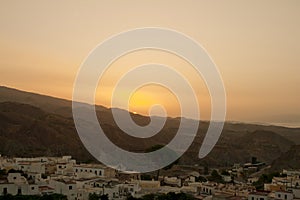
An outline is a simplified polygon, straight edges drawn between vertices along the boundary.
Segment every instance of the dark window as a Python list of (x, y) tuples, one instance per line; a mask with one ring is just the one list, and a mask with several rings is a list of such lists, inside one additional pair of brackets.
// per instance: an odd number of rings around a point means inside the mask
[(264, 200), (264, 198), (260, 198), (260, 200)]
[(254, 197), (252, 197), (252, 200), (254, 200)]
[(7, 188), (3, 188), (3, 195), (5, 195), (9, 192), (7, 192)]
[(89, 171), (92, 172), (92, 170)]
[(100, 177), (102, 174), (102, 172), (100, 170), (99, 173)]
[(95, 171), (96, 176), (97, 175), (97, 171)]
[(287, 195), (285, 195), (285, 199), (287, 199)]
[(13, 177), (14, 180), (16, 180), (16, 177)]
[(63, 166), (59, 166), (59, 169), (63, 168), (61, 167)]
[(17, 194), (20, 195), (22, 194), (22, 192), (21, 188), (18, 188), (18, 190)]
[(76, 169), (76, 172), (78, 172), (78, 169)]
[(282, 197), (281, 196), (281, 194), (278, 194), (278, 198)]
[(32, 187), (31, 186), (31, 190), (34, 190), (36, 188)]
[(69, 190), (72, 190), (73, 187), (70, 185), (69, 188)]

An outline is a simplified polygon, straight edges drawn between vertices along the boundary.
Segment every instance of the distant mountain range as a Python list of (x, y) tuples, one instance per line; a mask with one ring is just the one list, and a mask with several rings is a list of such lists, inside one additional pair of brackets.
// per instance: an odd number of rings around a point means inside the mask
[[(95, 161), (82, 144), (77, 134), (72, 117), (72, 105), (71, 101), (51, 97), (22, 91), (5, 87), (0, 87), (0, 154), (11, 156), (52, 156), (71, 155), (80, 161), (88, 162)], [(275, 165), (279, 170), (281, 167), (290, 168), (300, 168), (300, 128), (290, 128), (240, 123), (226, 123), (221, 136), (217, 144), (209, 155), (203, 159), (198, 159), (198, 152), (210, 122), (201, 122), (197, 135), (195, 140), (188, 150), (180, 159), (180, 163), (193, 165), (195, 164), (212, 167), (217, 166), (227, 166), (237, 163), (249, 162), (252, 157), (256, 157), (260, 161)], [(168, 118), (164, 127), (157, 135), (146, 139), (136, 138), (123, 133), (118, 127), (113, 119), (111, 110), (102, 106), (96, 106), (97, 114), (99, 117), (99, 121), (108, 138), (117, 145), (127, 150), (137, 152), (142, 152), (157, 144), (163, 145), (168, 143), (175, 136), (180, 122), (180, 118)], [(140, 125), (149, 123), (149, 118), (145, 116), (137, 115), (132, 114), (132, 118)]]

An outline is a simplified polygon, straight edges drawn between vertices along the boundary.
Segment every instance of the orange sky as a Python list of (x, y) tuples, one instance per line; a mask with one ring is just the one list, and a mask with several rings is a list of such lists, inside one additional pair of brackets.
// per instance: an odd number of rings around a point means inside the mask
[[(73, 82), (80, 65), (91, 50), (98, 44), (112, 35), (129, 29), (154, 26), (175, 29), (195, 39), (206, 49), (217, 65), (223, 78), (226, 88), (228, 105), (227, 120), (269, 122), (277, 122), (300, 121), (300, 55), (300, 1), (296, 0), (283, 1), (279, 0), (251, 1), (236, 0), (220, 1), (175, 1), (171, 0), (159, 1), (152, 0), (102, 1), (64, 1), (59, 3), (52, 1), (18, 1), (10, 0), (0, 2), (0, 84), (21, 89), (64, 98), (71, 99)], [(104, 81), (106, 93), (97, 95), (97, 101), (107, 106), (110, 98), (109, 93), (117, 76), (120, 71), (118, 66), (124, 66), (131, 67), (136, 64), (155, 59), (185, 70), (188, 76), (194, 75), (188, 70), (189, 66), (173, 56), (164, 54), (160, 52), (138, 52), (127, 57), (122, 58), (115, 63), (114, 70)], [(148, 104), (158, 101), (166, 105), (171, 115), (176, 115), (178, 105), (174, 99), (170, 103), (169, 99), (175, 98), (165, 90), (149, 87), (144, 88), (132, 97), (130, 109), (146, 114), (146, 107), (142, 105), (145, 99), (149, 100)], [(204, 118), (209, 118), (209, 96), (202, 81), (195, 86), (199, 90), (198, 96), (201, 100), (200, 106)]]

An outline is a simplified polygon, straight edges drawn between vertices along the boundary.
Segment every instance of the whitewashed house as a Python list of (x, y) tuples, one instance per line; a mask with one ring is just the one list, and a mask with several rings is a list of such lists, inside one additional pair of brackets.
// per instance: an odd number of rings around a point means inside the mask
[(107, 177), (105, 172), (106, 172), (107, 167), (106, 167), (102, 165), (96, 165), (86, 164), (82, 164), (80, 165), (76, 165), (73, 167), (73, 171), (75, 175), (75, 177), (79, 179), (82, 178), (102, 177), (106, 176)]
[(56, 179), (58, 180), (51, 179), (49, 182), (49, 187), (54, 189), (55, 193), (59, 194), (63, 194), (63, 195), (67, 196), (68, 200), (76, 200), (77, 196), (77, 191), (76, 182), (72, 180)]
[(270, 193), (266, 191), (256, 191), (258, 192), (253, 192), (249, 193), (248, 198), (248, 200), (267, 200), (269, 199), (269, 195)]
[(293, 200), (294, 196), (292, 192), (284, 191), (279, 191), (275, 192), (275, 199), (278, 200)]
[(0, 195), (4, 195), (8, 194), (15, 195), (19, 194), (26, 195), (36, 195), (40, 194), (38, 185), (34, 184), (29, 184), (26, 179), (25, 177), (21, 176), (21, 174), (19, 173), (9, 173), (6, 181), (4, 181), (0, 182)]

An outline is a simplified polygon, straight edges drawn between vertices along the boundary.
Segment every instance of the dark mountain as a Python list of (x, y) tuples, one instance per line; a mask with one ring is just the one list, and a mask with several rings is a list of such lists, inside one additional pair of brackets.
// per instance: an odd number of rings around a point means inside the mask
[[(261, 162), (271, 163), (274, 159), (278, 158), (281, 154), (289, 150), (294, 143), (282, 136), (274, 132), (262, 130), (257, 130), (253, 132), (245, 133), (233, 133), (229, 131), (225, 128), (222, 133), (222, 135), (217, 144), (211, 152), (207, 157), (200, 161), (206, 165), (221, 166), (229, 166), (235, 163), (241, 163), (250, 162), (253, 156), (258, 158)], [(187, 156), (182, 158), (182, 160), (187, 159), (191, 159), (197, 155), (199, 147), (192, 146), (187, 153), (194, 156)], [(192, 162), (191, 160), (186, 162)]]
[(47, 113), (40, 109), (27, 104), (22, 104), (9, 102), (5, 102), (0, 104), (0, 152), (5, 155), (12, 156), (39, 156), (43, 155), (50, 156), (55, 155), (59, 156), (68, 154), (69, 155), (73, 155), (80, 160), (91, 160), (92, 158), (83, 147), (74, 127), (73, 119), (65, 118), (61, 116)]
[(272, 166), (272, 170), (277, 171), (283, 169), (300, 169), (300, 145), (293, 145), (290, 150), (284, 153), (278, 158), (273, 161)]
[[(0, 154), (12, 156), (38, 156), (43, 155), (50, 156), (71, 155), (82, 162), (94, 159), (87, 151), (82, 144), (77, 134), (72, 117), (71, 101), (25, 92), (0, 86)], [(218, 166), (231, 165), (238, 162), (249, 162), (252, 156), (256, 157), (261, 161), (269, 163), (275, 162), (279, 156), (284, 154), (289, 151), (292, 146), (300, 144), (300, 129), (295, 129), (273, 126), (268, 126), (238, 123), (226, 123), (221, 136), (217, 144), (211, 153), (205, 158), (201, 160), (198, 159), (198, 153), (209, 124), (208, 122), (201, 122), (196, 138), (189, 149), (179, 161), (184, 164), (194, 164), (214, 166)], [(101, 126), (109, 139), (122, 148), (131, 151), (138, 152), (142, 152), (154, 145), (159, 144), (167, 144), (176, 135), (180, 122), (180, 118), (168, 118), (164, 127), (159, 133), (152, 137), (145, 139), (133, 137), (123, 133), (116, 124), (114, 120), (110, 109), (98, 105), (96, 108)], [(145, 125), (149, 123), (149, 118), (144, 116), (131, 114), (134, 121), (141, 125)]]

